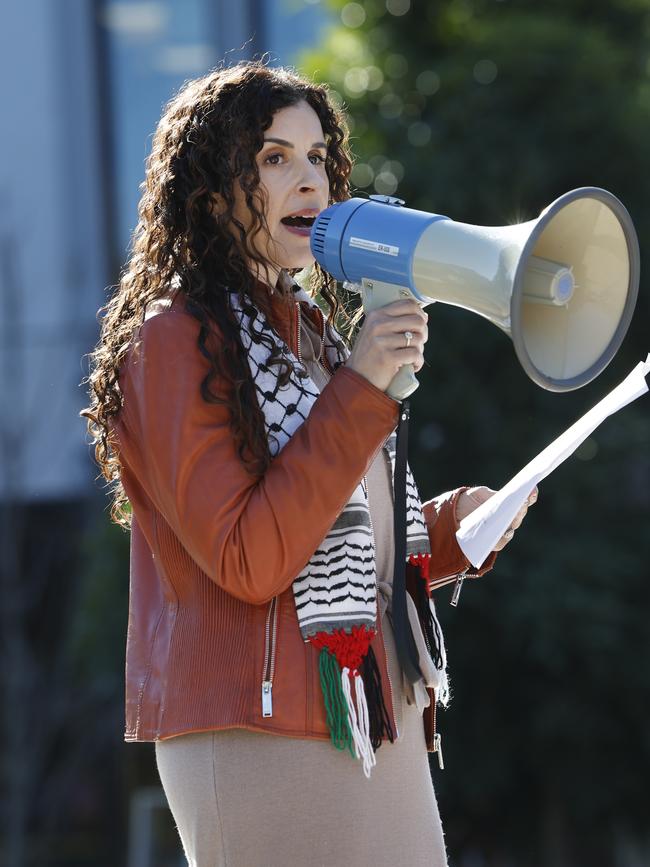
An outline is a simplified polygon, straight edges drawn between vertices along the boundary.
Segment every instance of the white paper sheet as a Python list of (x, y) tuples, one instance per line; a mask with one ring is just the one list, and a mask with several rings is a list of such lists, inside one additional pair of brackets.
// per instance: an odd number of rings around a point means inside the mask
[(534, 487), (575, 451), (578, 446), (607, 418), (649, 390), (645, 377), (650, 371), (650, 352), (645, 361), (638, 364), (622, 382), (597, 404), (534, 458), (503, 487), (462, 521), (456, 535), (461, 548), (473, 565), (478, 568), (483, 562), (513, 521)]

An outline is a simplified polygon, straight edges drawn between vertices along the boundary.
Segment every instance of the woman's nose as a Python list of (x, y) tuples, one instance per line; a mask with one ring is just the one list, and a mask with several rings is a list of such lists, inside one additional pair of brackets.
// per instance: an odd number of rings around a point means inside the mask
[(320, 188), (326, 181), (324, 174), (320, 169), (320, 164), (316, 165), (308, 161), (302, 168), (298, 182), (299, 189), (302, 191), (315, 190)]

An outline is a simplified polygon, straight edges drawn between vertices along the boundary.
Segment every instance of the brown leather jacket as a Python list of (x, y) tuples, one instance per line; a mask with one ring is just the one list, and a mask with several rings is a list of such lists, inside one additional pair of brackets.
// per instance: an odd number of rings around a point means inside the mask
[[(122, 466), (122, 481), (132, 508), (129, 614), (126, 653), (126, 741), (152, 741), (194, 731), (238, 727), (303, 738), (329, 739), (319, 677), (317, 651), (300, 637), (291, 583), (310, 558), (397, 422), (399, 404), (350, 368), (342, 365), (332, 376), (308, 415), (260, 481), (249, 476), (238, 457), (230, 430), (227, 408), (203, 401), (199, 386), (210, 366), (197, 347), (199, 324), (185, 309), (181, 294), (140, 326), (119, 375), (124, 404), (112, 427)], [(454, 504), (458, 491), (424, 504), (432, 548), (431, 581), (468, 569), (469, 564), (455, 542)], [(285, 303), (273, 295), (277, 330), (294, 353), (298, 352), (298, 302)], [(373, 644), (394, 732), (395, 718), (380, 619)], [(303, 306), (322, 333), (323, 315)], [(429, 742), (432, 737), (432, 708), (424, 722)]]

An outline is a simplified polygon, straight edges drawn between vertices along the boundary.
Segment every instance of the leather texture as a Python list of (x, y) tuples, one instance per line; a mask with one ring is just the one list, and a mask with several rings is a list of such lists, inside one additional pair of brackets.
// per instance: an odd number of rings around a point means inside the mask
[[(158, 305), (137, 330), (119, 376), (124, 405), (111, 426), (122, 467), (121, 478), (132, 508), (129, 615), (126, 645), (125, 698), (125, 741), (153, 741), (192, 731), (237, 727), (295, 737), (329, 739), (318, 669), (318, 652), (300, 637), (291, 584), (320, 543), (398, 421), (399, 404), (346, 365), (337, 368), (309, 415), (261, 479), (248, 475), (236, 452), (226, 407), (204, 402), (199, 389), (210, 364), (197, 348), (200, 323), (186, 311), (180, 292)], [(432, 551), (431, 580), (463, 570), (470, 566), (455, 541), (453, 508), (458, 491), (424, 504)], [(298, 302), (272, 294), (274, 328), (295, 353), (299, 330)], [(380, 619), (372, 645), (385, 689), (386, 706), (395, 731), (395, 718)], [(262, 681), (272, 673), (272, 716), (262, 716)], [(303, 311), (323, 333), (324, 321), (321, 311), (303, 303)], [(210, 389), (227, 398), (215, 379)]]

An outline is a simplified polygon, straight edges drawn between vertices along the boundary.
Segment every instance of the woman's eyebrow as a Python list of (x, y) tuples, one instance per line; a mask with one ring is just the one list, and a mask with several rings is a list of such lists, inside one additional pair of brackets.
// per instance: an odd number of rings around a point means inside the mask
[[(264, 143), (271, 142), (276, 143), (289, 148), (294, 148), (294, 145), (290, 142), (286, 140), (279, 138), (272, 137), (264, 138)], [(327, 149), (327, 145), (323, 142), (316, 142), (312, 144), (312, 148), (318, 148)]]

